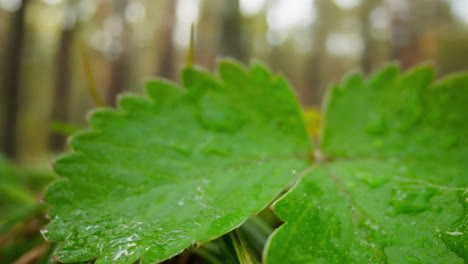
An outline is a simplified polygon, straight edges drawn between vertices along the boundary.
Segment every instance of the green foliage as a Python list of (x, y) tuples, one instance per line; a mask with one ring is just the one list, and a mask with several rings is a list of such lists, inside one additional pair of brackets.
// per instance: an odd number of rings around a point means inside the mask
[[(43, 240), (39, 233), (43, 213), (44, 213), (45, 206), (39, 202), (39, 194), (43, 187), (53, 179), (52, 174), (41, 170), (27, 170), (18, 168), (0, 155), (0, 259), (2, 263), (11, 263), (26, 252), (39, 245)], [(35, 236), (30, 234), (35, 232)], [(36, 222), (36, 225), (31, 223)]]
[(164, 81), (152, 81), (147, 86), (148, 98), (131, 95), (120, 97), (119, 110), (103, 109), (95, 111), (90, 118), (91, 129), (73, 136), (71, 145), (75, 152), (59, 159), (55, 164), (56, 173), (67, 178), (53, 184), (46, 193), (46, 199), (52, 208), (49, 213), (52, 220), (43, 233), (48, 240), (61, 242), (56, 252), (56, 259), (65, 262), (76, 262), (97, 258), (97, 263), (130, 263), (141, 258), (141, 263), (154, 263), (175, 255), (196, 242), (212, 240), (241, 225), (249, 216), (265, 207), (308, 163), (305, 157), (310, 156), (310, 146), (297, 103), (283, 78), (270, 75), (264, 67), (255, 64), (248, 72), (230, 61), (219, 64), (219, 80), (202, 71), (190, 68), (183, 72), (184, 90)]
[(0, 219), (0, 235), (8, 231), (12, 226), (38, 212), (43, 207), (39, 203), (39, 199), (34, 196), (49, 182), (54, 178), (48, 173), (44, 172), (18, 169), (5, 158), (0, 155), (0, 215), (2, 216)]
[(468, 75), (455, 76), (432, 86), (433, 73), (430, 67), (418, 68), (400, 77), (397, 66), (385, 67), (367, 82), (359, 75), (350, 76), (343, 85), (335, 87), (331, 92), (326, 109), (321, 148), (326, 159), (305, 176), (295, 189), (276, 203), (277, 214), (287, 222), (270, 239), (266, 263), (285, 263), (281, 260), (288, 259), (288, 263), (463, 263), (468, 260), (467, 249), (467, 209), (468, 131), (468, 99), (467, 95)]
[[(462, 263), (467, 260), (466, 249), (468, 142), (468, 99), (466, 90), (468, 75), (455, 76), (432, 85), (433, 75), (431, 67), (421, 67), (401, 76), (396, 66), (386, 67), (367, 81), (360, 75), (352, 75), (342, 84), (331, 89), (322, 123), (321, 144), (315, 152), (317, 159), (312, 164), (312, 150), (298, 105), (284, 80), (269, 73), (263, 66), (255, 65), (248, 71), (229, 61), (219, 65), (219, 79), (194, 68), (184, 69), (182, 77), (185, 90), (165, 81), (152, 81), (147, 86), (147, 97), (128, 95), (121, 97), (118, 109), (99, 109), (90, 116), (91, 129), (75, 134), (70, 143), (75, 152), (58, 159), (54, 169), (64, 178), (47, 189), (46, 198), (51, 207), (49, 214), (52, 220), (43, 233), (47, 239), (59, 243), (54, 257), (63, 262), (75, 262), (96, 259), (96, 263), (131, 263), (140, 259), (142, 263), (153, 263), (164, 260), (199, 242), (208, 242), (238, 227), (251, 215), (263, 209), (300, 176), (300, 182), (275, 204), (276, 212), (285, 222), (269, 239), (265, 252), (265, 263)], [(270, 231), (259, 223), (257, 232), (249, 224), (220, 239), (242, 263), (255, 263), (257, 244), (250, 241), (256, 232), (260, 238)]]

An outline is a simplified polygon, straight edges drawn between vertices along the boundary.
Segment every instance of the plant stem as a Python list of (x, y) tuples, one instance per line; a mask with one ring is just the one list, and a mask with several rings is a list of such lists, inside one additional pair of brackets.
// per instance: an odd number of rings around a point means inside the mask
[(257, 259), (256, 258), (250, 251), (250, 249), (241, 232), (237, 229), (229, 233), (240, 264), (254, 264), (258, 263)]
[(100, 96), (98, 91), (94, 80), (92, 71), (88, 56), (86, 52), (84, 43), (81, 40), (79, 43), (80, 49), (79, 47), (81, 57), (82, 59), (85, 75), (88, 85), (89, 92), (92, 97), (95, 104), (99, 107), (104, 107), (105, 105), (103, 98)]
[(274, 230), (274, 228), (273, 228), (260, 217), (256, 215), (252, 215), (249, 219), (255, 226), (267, 236), (269, 236)]
[(212, 252), (202, 247), (197, 247), (199, 248), (193, 248), (192, 251), (196, 254), (202, 257), (207, 261), (212, 264), (223, 264), (223, 262), (219, 260), (217, 256)]

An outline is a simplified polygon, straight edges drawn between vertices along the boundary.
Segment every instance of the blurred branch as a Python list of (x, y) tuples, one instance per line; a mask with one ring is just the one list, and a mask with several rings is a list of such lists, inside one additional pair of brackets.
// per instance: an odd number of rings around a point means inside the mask
[[(70, 0), (68, 0), (64, 8), (64, 14), (62, 24), (62, 28), (58, 45), (58, 52), (55, 65), (55, 80), (54, 95), (52, 114), (52, 120), (56, 120), (66, 122), (68, 118), (68, 108), (70, 99), (71, 79), (73, 75), (71, 73), (72, 46), (76, 31), (77, 31), (76, 18), (78, 12), (74, 3)], [(66, 137), (61, 134), (55, 133), (51, 130), (50, 143), (52, 150), (57, 151), (62, 150), (65, 144)]]
[(221, 48), (221, 55), (225, 56), (229, 56), (238, 59), (239, 61), (246, 62), (247, 60), (247, 51), (246, 49), (244, 32), (242, 29), (242, 16), (240, 12), (239, 0), (224, 0), (224, 12), (222, 18), (222, 23)]
[(27, 252), (14, 262), (11, 264), (29, 264), (36, 263), (36, 259), (37, 260), (48, 250), (49, 246), (49, 244), (45, 243), (43, 243), (38, 246)]
[(371, 72), (373, 67), (373, 58), (375, 46), (371, 33), (371, 25), (370, 16), (372, 9), (375, 5), (375, 1), (370, 0), (366, 0), (361, 4), (360, 11), (361, 37), (363, 42), (363, 51), (361, 57), (361, 67), (363, 72), (367, 74)]
[(121, 32), (113, 37), (112, 41), (116, 42), (116, 46), (122, 46), (116, 53), (112, 63), (110, 81), (106, 98), (107, 105), (115, 106), (117, 95), (124, 91), (127, 87), (132, 68), (132, 59), (130, 55), (131, 49), (130, 41), (131, 37), (130, 30), (124, 19), (124, 15), (128, 2), (125, 0), (115, 0), (111, 1), (113, 10), (111, 15), (121, 24)]
[(174, 77), (175, 63), (174, 65), (176, 51), (174, 47), (173, 37), (174, 29), (176, 22), (176, 15), (177, 1), (173, 0), (174, 1), (166, 1), (167, 7), (165, 14), (165, 18), (162, 26), (163, 28), (162, 36), (159, 40), (163, 42), (163, 48), (162, 52), (158, 56), (158, 75), (164, 78), (171, 79)]
[(194, 33), (195, 35), (194, 28), (194, 24), (192, 23), (190, 30), (190, 42), (189, 47), (187, 53), (186, 63), (186, 67), (192, 67), (194, 63), (194, 37), (195, 39)]
[(307, 86), (303, 88), (300, 92), (301, 103), (306, 106), (314, 105), (318, 105), (320, 98), (319, 99), (320, 89), (323, 89), (324, 81), (323, 66), (326, 56), (326, 40), (330, 30), (330, 20), (334, 15), (330, 6), (332, 3), (327, 0), (318, 0), (314, 3), (318, 16), (317, 21), (311, 26), (310, 37), (313, 41), (313, 46), (314, 48), (306, 60), (306, 65), (304, 75), (304, 79), (306, 80)]

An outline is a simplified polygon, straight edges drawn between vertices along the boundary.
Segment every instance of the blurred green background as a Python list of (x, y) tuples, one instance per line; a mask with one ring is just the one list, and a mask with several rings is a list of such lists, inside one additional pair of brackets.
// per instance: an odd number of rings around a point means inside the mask
[[(429, 63), (435, 65), (438, 76), (468, 69), (468, 0), (0, 0), (0, 151), (7, 159), (0, 158), (0, 263), (48, 263), (48, 247), (39, 235), (39, 229), (45, 223), (43, 207), (39, 202), (44, 187), (54, 176), (47, 164), (66, 147), (66, 134), (78, 127), (86, 127), (86, 113), (96, 105), (88, 89), (91, 81), (107, 105), (115, 105), (117, 94), (126, 91), (142, 93), (145, 81), (156, 75), (178, 81), (178, 71), (185, 65), (190, 36), (190, 25), (195, 22), (195, 63), (213, 71), (218, 57), (227, 56), (248, 64), (253, 59), (260, 60), (288, 78), (304, 107), (318, 108), (326, 89), (350, 71), (361, 71), (367, 74), (390, 61), (397, 61), (404, 69), (420, 63)], [(316, 122), (316, 112), (307, 112), (312, 122)]]
[(81, 46), (90, 62), (96, 86), (108, 105), (115, 105), (116, 94), (125, 91), (141, 92), (145, 81), (155, 75), (178, 80), (178, 70), (184, 66), (189, 37), (190, 23), (196, 23), (195, 63), (212, 70), (219, 56), (230, 56), (247, 63), (253, 59), (262, 61), (289, 79), (302, 103), (309, 106), (319, 106), (325, 90), (351, 70), (360, 70), (367, 73), (392, 60), (398, 61), (404, 68), (423, 62), (435, 64), (438, 75), (468, 69), (468, 37), (468, 0), (176, 0), (0, 0), (0, 150), (9, 157), (24, 164), (34, 163), (53, 151), (62, 151), (65, 138), (51, 131), (52, 121), (61, 121), (77, 126), (86, 126), (85, 113), (94, 106), (88, 88), (80, 50)]

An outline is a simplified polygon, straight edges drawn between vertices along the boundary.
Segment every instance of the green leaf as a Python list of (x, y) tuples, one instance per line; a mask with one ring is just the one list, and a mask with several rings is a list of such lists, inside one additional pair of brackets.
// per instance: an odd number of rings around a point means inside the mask
[(465, 263), (468, 259), (467, 239), (468, 207), (468, 119), (468, 74), (456, 75), (433, 85), (433, 68), (423, 66), (400, 76), (398, 66), (388, 66), (366, 81), (361, 75), (353, 75), (331, 90), (326, 107), (321, 145), (323, 161), (312, 169), (297, 186), (275, 204), (276, 212), (285, 222), (270, 238), (266, 252), (266, 263)]
[(72, 138), (71, 145), (75, 152), (56, 160), (55, 171), (65, 179), (54, 183), (46, 192), (46, 200), (51, 206), (49, 214), (51, 221), (42, 233), (48, 240), (60, 243), (54, 255), (60, 262), (76, 262), (98, 258), (96, 263), (131, 263), (141, 258), (141, 264), (161, 261), (177, 254), (194, 243), (211, 240), (237, 227), (252, 214), (262, 209), (302, 170), (307, 167), (311, 149), (297, 103), (284, 79), (271, 75), (263, 66), (255, 65), (248, 71), (231, 62), (222, 62), (219, 67), (219, 79), (205, 72), (191, 68), (184, 70), (182, 78), (186, 91), (166, 81), (152, 81), (147, 86), (148, 97), (129, 95), (120, 98), (119, 109), (101, 109), (93, 112), (90, 118), (91, 129), (79, 133)]

